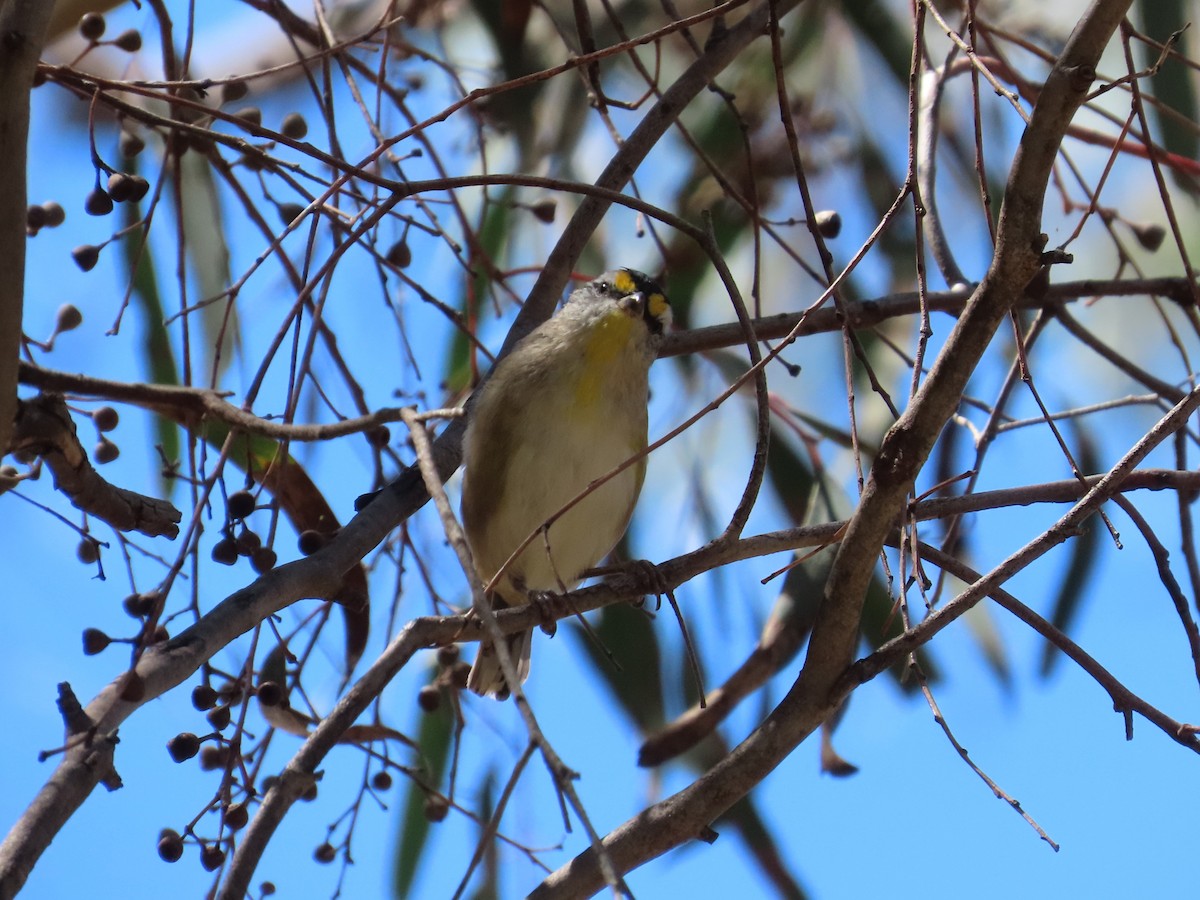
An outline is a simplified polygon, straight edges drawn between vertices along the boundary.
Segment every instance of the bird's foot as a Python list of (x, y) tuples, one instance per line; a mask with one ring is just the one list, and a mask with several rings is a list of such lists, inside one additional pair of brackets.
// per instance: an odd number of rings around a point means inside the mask
[[(618, 574), (630, 574), (650, 584), (650, 592), (656, 596), (656, 611), (661, 608), (662, 596), (670, 591), (670, 585), (657, 566), (648, 560), (640, 559), (594, 568), (586, 571), (583, 576), (601, 578)], [(630, 602), (636, 608), (641, 608), (645, 605), (646, 595)]]
[(557, 620), (554, 614), (554, 605), (561, 595), (551, 591), (530, 590), (528, 594), (529, 603), (537, 612), (539, 619), (539, 626), (543, 633), (553, 637), (557, 630)]
[[(655, 612), (661, 608), (663, 594), (670, 592), (670, 584), (657, 566), (648, 560), (640, 559), (631, 561), (625, 566), (631, 573), (649, 583), (651, 591), (656, 599)], [(640, 607), (644, 605), (647, 597), (643, 596), (633, 602), (634, 607)]]

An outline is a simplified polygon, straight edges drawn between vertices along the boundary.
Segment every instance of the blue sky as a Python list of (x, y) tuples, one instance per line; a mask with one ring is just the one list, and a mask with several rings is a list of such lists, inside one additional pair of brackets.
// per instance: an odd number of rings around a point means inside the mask
[[(1068, 662), (1039, 679), (1040, 640), (1001, 610), (984, 606), (976, 616), (1003, 641), (1013, 674), (1007, 686), (988, 668), (966, 619), (938, 636), (934, 653), (945, 677), (934, 689), (943, 714), (974, 760), (1063, 846), (1056, 854), (958, 759), (923, 702), (882, 677), (856, 692), (836, 740), (841, 753), (861, 768), (857, 776), (840, 780), (819, 774), (815, 740), (803, 745), (754, 792), (793, 873), (816, 898), (1076, 896), (1165, 895), (1194, 878), (1194, 803), (1200, 784), (1196, 757), (1139, 719), (1130, 743), (1103, 690)], [(0, 823), (13, 823), (51, 769), (35, 757), (61, 740), (54, 685), (68, 680), (85, 703), (121, 669), (121, 650), (83, 658), (78, 634), (91, 625), (122, 635), (131, 628), (119, 605), (129, 588), (115, 554), (108, 557), (108, 583), (75, 560), (72, 531), (46, 513), (12, 496), (1, 499), (7, 537), (0, 572), (8, 588), (0, 682), (9, 685), (0, 706), (12, 734), (0, 744)], [(126, 787), (115, 793), (96, 792), (42, 858), (22, 896), (56, 898), (85, 890), (134, 896), (200, 896), (210, 883), (190, 848), (182, 863), (159, 862), (154, 847), (160, 827), (181, 828), (210, 798), (216, 778), (170, 761), (164, 746), (175, 733), (205, 729), (186, 697), (194, 681), (143, 708), (122, 727), (117, 763)], [(84, 310), (85, 325), (62, 338), (46, 365), (127, 380), (141, 379), (134, 318), (117, 337), (107, 337), (123, 288), (109, 255), (87, 276), (68, 261), (72, 246), (105, 238), (113, 224), (81, 213), (92, 170), (67, 111), (83, 107), (44, 88), (36, 94), (30, 202), (57, 198), (68, 210), (68, 224), (31, 240), (26, 332), (36, 337), (48, 332), (59, 303), (74, 302)], [(635, 766), (638, 739), (604, 690), (583, 672), (573, 635), (539, 639), (529, 693), (549, 737), (567, 763), (584, 775), (577, 787), (597, 828), (605, 832), (690, 778), (681, 768), (651, 774)], [(1113, 510), (1126, 549), (1106, 549), (1073, 636), (1126, 685), (1180, 720), (1196, 720), (1196, 683), (1178, 621), (1134, 528)], [(678, 522), (694, 501), (677, 464), (685, 450), (714, 445), (710, 487), (719, 519), (733, 508), (743, 475), (745, 408), (735, 401), (651, 461), (648, 493), (634, 527), (635, 547), (649, 559), (664, 559), (710, 537)], [(313, 864), (311, 853), (353, 799), (365, 765), (361, 750), (339, 747), (327, 760), (319, 799), (294, 807), (258, 871), (287, 897), (332, 896), (339, 867)], [(757, 581), (784, 561), (770, 557), (686, 586), (678, 593), (716, 683), (740, 661), (774, 596)], [(632, 873), (628, 881), (638, 897), (770, 895), (730, 827), (715, 844), (685, 847)], [(378, 328), (382, 312), (354, 302), (351, 285), (329, 314), (369, 381), (371, 404), (390, 405), (392, 388), (412, 386), (396, 370), (395, 336)], [(399, 824), (401, 786), (386, 795), (387, 809), (366, 800), (356, 829), (344, 896), (386, 896)], [(513, 706), (470, 699), (459, 783), (469, 785), (493, 762), (503, 778), (524, 745)], [(564, 836), (544, 766), (534, 760), (504, 827), (536, 847), (565, 846), (542, 857), (557, 866), (584, 847), (581, 828)], [(1035, 354), (1035, 370), (1050, 401), (1063, 406), (1123, 389), (1059, 336)], [(805, 370), (794, 382), (779, 376), (772, 385), (814, 412), (838, 408), (839, 340), (813, 338), (796, 347)], [(349, 516), (354, 497), (371, 486), (368, 454), (356, 447), (299, 451), (340, 515)], [(996, 563), (1065, 510), (1032, 508), (984, 514), (972, 534), (977, 569)], [(448, 897), (473, 847), (473, 829), (454, 815), (437, 828), (414, 897)], [(1043, 433), (1030, 431), (998, 441), (991, 486), (1067, 475)], [(702, 369), (697, 395), (685, 394), (669, 363), (657, 365), (651, 436), (666, 432), (717, 391), (720, 378)], [(113, 480), (152, 491), (156, 460), (145, 419), (127, 413), (115, 435), (123, 450)], [(283, 306), (281, 282), (268, 274), (240, 309), (248, 344), (255, 349)], [(424, 655), (388, 690), (381, 710), (398, 729), (416, 730), (415, 692), (432, 661)], [(1061, 573), (1062, 559), (1054, 556), (1013, 580), (1008, 589), (1045, 613)], [(848, 224), (833, 250), (846, 259), (870, 225), (830, 178), (817, 205), (841, 208)], [(1100, 455), (1110, 465), (1149, 423), (1150, 413), (1133, 410), (1101, 430)], [(1163, 353), (1148, 319), (1111, 304), (1089, 312), (1097, 326), (1145, 334), (1144, 356)], [(205, 573), (202, 600), (209, 606), (251, 577), (244, 561), (232, 570)], [(514, 853), (502, 858), (506, 896), (520, 896), (534, 884), (537, 873)], [(436, 336), (417, 346), (434, 378), (437, 321), (409, 299), (406, 309)], [(725, 736), (735, 742), (752, 729), (760, 709), (753, 699), (731, 718)], [(428, 508), (413, 521), (415, 540), (433, 553), (441, 536)], [(653, 268), (649, 246), (611, 239), (628, 264)], [(448, 268), (446, 256), (431, 252), (413, 271), (436, 285)], [(21, 492), (74, 517), (45, 479)], [(1140, 509), (1170, 523), (1170, 497), (1134, 495)], [(262, 239), (245, 234), (234, 249), (235, 273), (262, 249)], [(466, 597), (454, 569), (435, 572), (436, 586), (453, 601)], [(749, 530), (780, 527), (779, 512), (766, 503)], [(263, 102), (266, 121), (279, 120), (296, 95)], [(337, 674), (330, 665), (328, 683), (314, 687), (315, 702), (330, 707)], [(271, 758), (281, 767), (299, 742), (279, 735)], [(766, 694), (778, 700), (794, 675), (794, 669), (775, 678)], [(628, 229), (628, 214), (615, 210), (605, 224), (611, 233)], [(391, 575), (386, 572), (372, 584), (377, 596), (388, 596)], [(313, 606), (300, 603), (283, 621), (293, 624)], [(1173, 549), (1179, 541), (1170, 524), (1159, 535)], [(977, 387), (994, 386), (999, 373), (985, 370)], [(933, 321), (939, 341), (951, 325), (944, 316)], [(382, 647), (383, 622), (377, 620), (371, 651)], [(714, 288), (710, 313), (717, 320), (724, 310)], [(659, 617), (661, 634), (674, 635), (670, 616)], [(279, 544), (283, 560), (295, 554), (289, 538)], [(1091, 274), (1086, 255), (1072, 275)], [(487, 332), (498, 346), (504, 322)], [(266, 728), (253, 710), (250, 728)], [(336, 660), (336, 638), (323, 649)]]

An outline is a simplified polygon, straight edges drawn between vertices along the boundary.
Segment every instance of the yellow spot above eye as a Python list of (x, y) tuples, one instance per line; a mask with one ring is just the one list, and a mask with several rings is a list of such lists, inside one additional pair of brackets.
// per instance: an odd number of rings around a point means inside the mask
[(629, 273), (623, 270), (618, 270), (613, 279), (613, 285), (617, 292), (623, 295), (631, 294), (637, 290), (637, 286), (634, 280)]

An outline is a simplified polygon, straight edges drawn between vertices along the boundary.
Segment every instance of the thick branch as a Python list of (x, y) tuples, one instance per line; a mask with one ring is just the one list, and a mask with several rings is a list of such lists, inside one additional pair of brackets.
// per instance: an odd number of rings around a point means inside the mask
[[(374, 548), (393, 527), (393, 516), (411, 514), (427, 500), (418, 475), (406, 473), (392, 490), (345, 525), (336, 538), (316, 554), (273, 569), (253, 583), (228, 597), (195, 624), (170, 640), (149, 650), (138, 660), (134, 673), (124, 673), (97, 695), (85, 709), (100, 734), (110, 734), (141, 706), (188, 679), (209, 658), (268, 616), (303, 598), (328, 598), (336, 592), (345, 572)], [(90, 764), (89, 754), (77, 747), (67, 752), (54, 774), (0, 847), (0, 898), (12, 883), (14, 893), (56, 833), (88, 796), (103, 774)], [(447, 476), (457, 464), (438, 460), (441, 469)]]
[(26, 182), (30, 95), (34, 74), (54, 4), (40, 0), (0, 0), (0, 270), (4, 273), (0, 281), (0, 448), (7, 447), (16, 410), (17, 366), (21, 345), (25, 262), (27, 193)]
[[(811, 723), (810, 734), (822, 721), (805, 716), (805, 705), (816, 706), (799, 691), (804, 672), (772, 713), (751, 735), (690, 786), (630, 819), (605, 839), (605, 850), (622, 873), (694, 838), (729, 807), (721, 804), (734, 802), (772, 770), (795, 745), (790, 743), (797, 728)], [(983, 598), (999, 590), (1002, 583), (1075, 534), (1082, 524), (1134, 477), (1135, 467), (1156, 447), (1183, 427), (1200, 405), (1199, 388), (1179, 402), (1102, 477), (1090, 480), (1082, 497), (1064, 517), (929, 616), (864, 659), (844, 668), (829, 693), (835, 709), (854, 688), (875, 676), (921, 646)], [(1087, 664), (1081, 654), (1072, 655), (1110, 691), (1127, 717), (1136, 710), (1187, 748), (1200, 752), (1194, 728), (1175, 721), (1125, 689), (1093, 661)], [(599, 889), (598, 869), (590, 849), (551, 875), (530, 895), (537, 898), (587, 896)], [(1034, 617), (1004, 594), (1005, 606), (1047, 636), (1051, 636)]]
[[(285, 769), (278, 785), (268, 794), (250, 829), (246, 832), (220, 896), (242, 897), (258, 860), (289, 808), (301, 795), (329, 751), (418, 649), (454, 641), (479, 640), (484, 630), (478, 619), (463, 617), (414, 619), (400, 634), (309, 737)], [(663, 587), (676, 588), (702, 572), (733, 562), (783, 551), (826, 545), (834, 540), (845, 522), (833, 522), (751, 537), (726, 546), (715, 543), (657, 566), (653, 579), (639, 566), (598, 586), (562, 596), (547, 596), (540, 611), (527, 607), (497, 612), (497, 624), (505, 635), (551, 619), (558, 620), (637, 597)], [(1096, 475), (1083, 480), (1069, 480), (915, 504), (911, 513), (919, 520), (1005, 506), (1045, 502), (1061, 503), (1078, 501), (1086, 491), (1099, 485), (1106, 476)], [(1193, 490), (1200, 486), (1200, 473), (1165, 470), (1136, 471), (1120, 479), (1114, 490), (1162, 489)], [(870, 678), (882, 669), (874, 668)]]
[[(742, 700), (763, 685), (793, 659), (808, 633), (796, 631), (772, 616), (754, 650), (725, 683), (708, 693), (705, 706), (695, 705), (646, 740), (639, 752), (639, 766), (655, 766), (689, 749), (711, 733), (727, 718)], [(909, 512), (912, 521), (953, 520), (971, 513), (1039, 503), (1075, 503), (1086, 491), (1098, 485), (1104, 476), (1094, 475), (1082, 478), (947, 497), (929, 499), (913, 504)], [(1135, 471), (1121, 481), (1119, 490), (1124, 493), (1140, 490), (1173, 490), (1186, 495), (1200, 487), (1200, 472), (1150, 469)], [(879, 662), (889, 659), (893, 665), (904, 656), (895, 648), (883, 653), (888, 644), (868, 658), (872, 678), (884, 669)], [(793, 532), (786, 531), (749, 538), (745, 545), (762, 545), (769, 541), (786, 542)], [(939, 549), (933, 563), (966, 581), (977, 580), (964, 578), (954, 564), (941, 561), (953, 558)], [(915, 650), (910, 631), (894, 640), (905, 641), (905, 653)], [(890, 546), (899, 545), (900, 529), (894, 529), (887, 539)], [(1003, 602), (1002, 593), (993, 592), (989, 596)], [(861, 661), (854, 666), (861, 670), (865, 663)], [(828, 523), (841, 528), (845, 522)], [(1039, 631), (1041, 625), (1031, 622)]]
[(1040, 233), (1042, 205), (1052, 165), (1072, 117), (1087, 95), (1102, 51), (1128, 9), (1129, 0), (1097, 0), (1083, 17), (1049, 76), (1016, 153), (998, 223), (996, 251), (991, 266), (952, 331), (929, 376), (906, 411), (885, 436), (863, 494), (832, 567), (799, 686), (812, 712), (828, 708), (828, 691), (849, 661), (857, 638), (863, 599), (887, 532), (906, 499), (941, 430), (957, 408), (968, 381), (997, 329), (1040, 267), (1044, 239)]
[[(375, 507), (373, 503), (318, 554), (279, 567), (221, 603), (198, 623), (165, 644), (148, 652), (137, 664), (140, 694), (137, 699), (122, 698), (126, 675), (105, 689), (86, 709), (100, 735), (111, 734), (140, 707), (190, 677), (205, 660), (269, 614), (301, 598), (325, 596), (340, 583), (340, 573), (368, 551), (373, 529), (387, 529)], [(498, 612), (496, 622), (505, 634), (538, 626), (546, 615), (557, 620), (640, 597), (665, 585), (675, 588), (701, 573), (732, 562), (796, 549), (823, 546), (833, 542), (845, 522), (834, 522), (749, 537), (727, 546), (710, 545), (660, 564), (657, 579), (637, 568), (589, 588), (547, 600), (542, 609), (526, 607)], [(13, 885), (14, 893), (54, 835), (111, 768), (111, 747), (102, 743), (100, 760), (95, 746), (73, 746), (0, 847), (0, 897)], [(462, 616), (414, 619), (315, 732), (294, 762), (296, 770), (314, 771), (331, 745), (415, 649), (477, 639), (483, 634), (477, 620)], [(1083, 485), (1074, 480), (918, 504), (913, 511), (918, 518), (959, 515), (971, 509), (1037, 502), (1070, 502), (1098, 480), (1098, 475)], [(1122, 489), (1161, 489), (1196, 490), (1200, 485), (1200, 473), (1148, 470), (1130, 474), (1121, 484)], [(285, 789), (270, 796), (261, 828), (270, 833), (295, 798)]]
[[(272, 570), (253, 584), (226, 599), (192, 628), (144, 655), (135, 668), (141, 689), (137, 700), (123, 699), (125, 676), (101, 692), (86, 709), (101, 730), (110, 732), (144, 703), (183, 682), (216, 652), (271, 614), (302, 598), (330, 596), (340, 582), (343, 573), (367, 554), (398, 524), (429, 500), (414, 466), (405, 472), (363, 510), (318, 554)], [(687, 104), (709, 86), (718, 73), (761, 34), (767, 20), (767, 5), (763, 3), (717, 40), (667, 90), (622, 145), (596, 183), (598, 187), (619, 191)], [(78, 752), (68, 753), (37, 800), (0, 848), (0, 884), (15, 879), (18, 888), (57, 831), (94, 788), (98, 778)], [(560, 239), (513, 327), (502, 353), (551, 314), (579, 255), (608, 208), (610, 201), (593, 196), (585, 198)], [(462, 419), (451, 424), (433, 445), (433, 455), (441, 480), (450, 477), (461, 460)], [(780, 15), (793, 7), (799, 0), (784, 0), (778, 4)], [(531, 615), (525, 627), (537, 624)]]
[[(756, 318), (752, 320), (756, 336), (762, 340), (781, 339), (793, 333), (800, 336), (841, 331), (843, 324), (854, 330), (868, 329), (895, 318), (914, 315), (922, 312), (921, 297), (916, 291), (895, 293), (869, 299), (842, 301), (836, 309), (828, 308)], [(1087, 279), (1053, 284), (1036, 296), (1021, 294), (1016, 301), (1018, 306), (1029, 309), (1060, 308), (1064, 303), (1081, 299), (1104, 297), (1166, 297), (1184, 306), (1190, 305), (1191, 284), (1184, 276), (1138, 279)], [(738, 345), (744, 342), (743, 330), (737, 322), (687, 330), (670, 334), (659, 355), (666, 357), (700, 352)], [(924, 308), (930, 312), (941, 312), (958, 315), (966, 308), (971, 296), (966, 290), (926, 291)]]
[[(163, 414), (174, 421), (193, 423), (212, 418), (244, 432), (282, 441), (322, 441), (364, 432), (379, 425), (402, 421), (402, 408), (382, 408), (370, 414), (328, 423), (289, 423), (263, 417), (228, 401), (225, 393), (208, 388), (120, 381), (51, 369), (22, 360), (18, 373), (20, 383), (37, 389), (123, 402)], [(780, 339), (794, 332), (799, 336), (836, 332), (847, 326), (855, 330), (868, 329), (893, 319), (914, 315), (921, 311), (921, 296), (916, 292), (899, 292), (869, 299), (842, 302), (838, 309), (827, 308), (750, 319), (755, 335), (762, 340)], [(1165, 297), (1181, 304), (1188, 304), (1192, 287), (1185, 277), (1168, 277), (1125, 279), (1085, 279), (1051, 285), (1036, 297), (1023, 294), (1017, 302), (1023, 308), (1062, 308), (1061, 304), (1081, 299), (1104, 297)], [(660, 349), (660, 357), (671, 357), (744, 345), (746, 332), (740, 322), (671, 332)], [(959, 315), (970, 298), (965, 291), (926, 292), (925, 309)], [(1162, 382), (1150, 385), (1171, 401), (1183, 395), (1177, 388)], [(1070, 332), (1075, 333), (1073, 320), (1056, 313)], [(438, 416), (437, 410), (420, 414), (428, 419)]]
[[(850, 662), (859, 632), (863, 601), (879, 554), (939, 433), (957, 407), (966, 384), (998, 326), (1038, 270), (1041, 262), (1040, 217), (1050, 170), (1071, 119), (1085, 98), (1103, 49), (1128, 10), (1131, 0), (1097, 0), (1081, 19), (1048, 78), (1014, 160), (998, 225), (996, 253), (988, 273), (973, 294), (922, 388), (886, 436), (862, 496), (833, 563), (800, 677), (785, 698), (757, 730), (697, 782), (625, 823), (606, 838), (604, 846), (623, 872), (694, 838), (707, 825), (749, 791), (832, 713), (840, 699), (833, 687)], [(541, 897), (585, 896), (601, 888), (595, 856), (588, 851), (551, 875), (534, 894)]]

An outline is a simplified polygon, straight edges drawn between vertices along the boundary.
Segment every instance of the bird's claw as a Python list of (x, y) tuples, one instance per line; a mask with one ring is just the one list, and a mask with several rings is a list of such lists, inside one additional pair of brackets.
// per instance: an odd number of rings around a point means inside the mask
[(530, 591), (528, 595), (530, 604), (535, 610), (539, 617), (539, 628), (546, 634), (552, 637), (557, 633), (557, 621), (554, 616), (553, 603), (558, 599), (558, 595), (550, 591)]
[[(637, 576), (650, 583), (652, 594), (656, 597), (656, 611), (661, 610), (662, 596), (670, 591), (670, 585), (658, 567), (647, 559), (632, 560), (626, 566)], [(644, 596), (632, 602), (635, 607), (640, 607), (644, 605), (647, 598)]]

